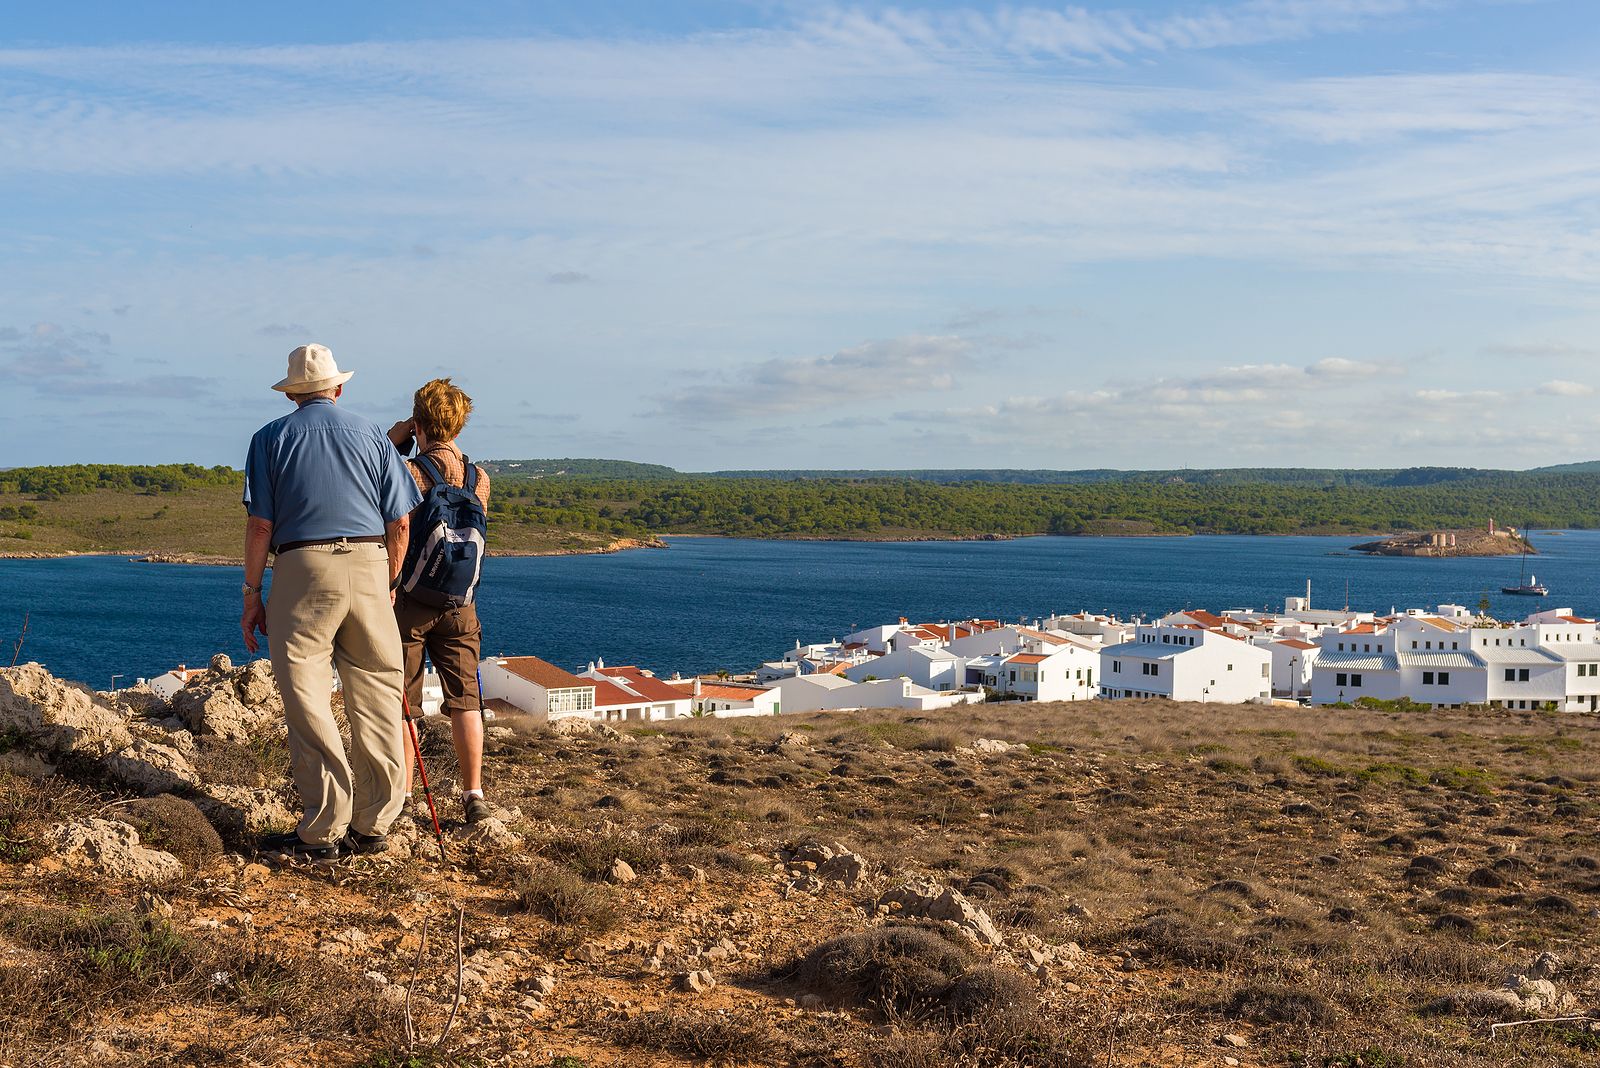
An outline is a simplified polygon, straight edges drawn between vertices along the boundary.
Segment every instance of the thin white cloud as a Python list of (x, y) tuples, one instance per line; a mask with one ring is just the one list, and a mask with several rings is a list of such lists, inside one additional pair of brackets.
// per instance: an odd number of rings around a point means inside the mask
[(864, 400), (949, 390), (954, 386), (956, 373), (971, 364), (977, 349), (971, 341), (952, 335), (912, 335), (868, 342), (823, 355), (769, 359), (737, 367), (708, 387), (677, 391), (662, 399), (660, 413), (697, 421), (713, 411), (732, 417), (846, 407)]
[(1339, 357), (1330, 357), (1318, 361), (1305, 368), (1306, 374), (1321, 378), (1367, 378), (1382, 373), (1401, 374), (1401, 368), (1364, 361), (1357, 361)]
[(1551, 380), (1538, 387), (1538, 392), (1544, 395), (1560, 397), (1587, 397), (1595, 394), (1595, 388), (1588, 384), (1566, 380)]

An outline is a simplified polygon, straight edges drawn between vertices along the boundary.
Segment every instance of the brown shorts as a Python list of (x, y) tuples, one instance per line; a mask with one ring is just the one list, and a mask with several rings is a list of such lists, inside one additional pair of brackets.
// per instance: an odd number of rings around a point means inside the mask
[(403, 646), (407, 697), (414, 715), (420, 715), (423, 686), (423, 653), (427, 655), (439, 677), (443, 693), (443, 712), (448, 715), (480, 709), (477, 668), (480, 659), (481, 629), (474, 604), (454, 609), (441, 609), (414, 601), (402, 593), (398, 594), (394, 610)]

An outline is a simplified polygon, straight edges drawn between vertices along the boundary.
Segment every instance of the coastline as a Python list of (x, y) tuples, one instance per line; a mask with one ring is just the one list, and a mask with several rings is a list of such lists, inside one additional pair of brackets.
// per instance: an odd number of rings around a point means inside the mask
[[(70, 550), (52, 551), (0, 551), (0, 560), (49, 560), (82, 557), (125, 557), (129, 562), (153, 564), (243, 567), (243, 557), (211, 554), (138, 550), (128, 551), (105, 550), (85, 551)], [(544, 557), (586, 555), (606, 555), (637, 549), (667, 549), (669, 545), (660, 539), (617, 538), (607, 544), (590, 548), (559, 549), (546, 551), (490, 550), (486, 555), (490, 557)]]
[[(1100, 531), (1060, 534), (1047, 532), (958, 534), (920, 533), (851, 535), (847, 534), (783, 534), (766, 537), (698, 532), (670, 533), (642, 538), (624, 537), (590, 547), (541, 550), (489, 549), (487, 557), (541, 557), (607, 555), (639, 549), (668, 549), (672, 540), (706, 538), (779, 542), (894, 544), (946, 542), (995, 542), (1037, 538), (1142, 539), (1225, 537), (1276, 538), (1299, 537), (1331, 537), (1359, 539), (1399, 539), (1415, 532), (1298, 531), (1286, 533), (1202, 532)], [(2, 550), (0, 560), (38, 560), (90, 556), (121, 557), (137, 563), (240, 567), (244, 563), (241, 556), (142, 550)], [(1440, 559), (1511, 555), (1516, 553), (1480, 553), (1465, 551), (1435, 555)], [(1351, 544), (1349, 552), (1367, 558), (1401, 554), (1374, 551), (1362, 545)]]

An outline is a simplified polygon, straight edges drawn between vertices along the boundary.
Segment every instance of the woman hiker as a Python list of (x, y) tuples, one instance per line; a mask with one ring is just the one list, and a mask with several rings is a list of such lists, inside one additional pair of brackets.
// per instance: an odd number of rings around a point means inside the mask
[[(413, 716), (421, 716), (425, 651), (439, 676), (443, 697), (442, 711), (450, 718), (453, 743), (458, 762), (465, 820), (473, 824), (492, 814), (484, 798), (481, 775), (483, 726), (477, 668), (480, 658), (481, 630), (474, 602), (454, 608), (439, 608), (411, 597), (403, 589), (397, 594), (394, 610), (403, 645), (407, 699)], [(429, 381), (415, 392), (412, 418), (395, 423), (387, 435), (403, 454), (414, 437), (418, 453), (407, 464), (419, 490), (425, 495), (435, 484), (423, 461), (428, 461), (449, 486), (465, 486), (467, 474), (463, 455), (455, 442), (473, 407), (470, 397), (447, 378)], [(474, 464), (476, 480), (473, 490), (486, 513), (490, 490), (489, 476)], [(407, 738), (406, 787), (408, 794), (417, 753)]]

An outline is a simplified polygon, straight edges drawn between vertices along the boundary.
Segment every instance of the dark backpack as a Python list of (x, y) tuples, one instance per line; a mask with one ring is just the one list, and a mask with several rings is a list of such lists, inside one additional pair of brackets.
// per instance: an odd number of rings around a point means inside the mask
[(399, 588), (415, 601), (441, 608), (455, 608), (472, 603), (481, 572), (482, 559), (485, 553), (486, 513), (475, 492), (479, 472), (464, 454), (462, 458), (465, 471), (464, 486), (450, 486), (431, 459), (419, 455), (414, 461), (433, 483), (412, 515), (409, 544), (402, 568)]

